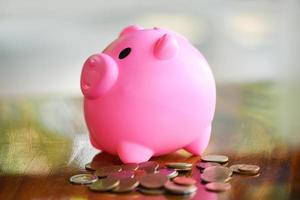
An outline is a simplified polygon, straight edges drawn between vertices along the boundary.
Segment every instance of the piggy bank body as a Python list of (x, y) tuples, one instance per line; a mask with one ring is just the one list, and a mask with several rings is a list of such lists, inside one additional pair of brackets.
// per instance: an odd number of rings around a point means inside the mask
[(148, 160), (153, 156), (163, 155), (183, 148), (195, 155), (201, 154), (208, 145), (215, 108), (216, 94), (214, 78), (210, 69), (205, 59), (200, 52), (187, 41), (183, 36), (169, 30), (157, 28), (149, 29), (143, 29), (137, 26), (129, 26), (122, 31), (117, 39), (110, 44), (103, 52), (89, 57), (84, 64), (81, 76), (81, 89), (84, 95), (84, 115), (89, 130), (91, 143), (96, 148), (112, 154), (118, 155), (124, 163), (140, 163)]

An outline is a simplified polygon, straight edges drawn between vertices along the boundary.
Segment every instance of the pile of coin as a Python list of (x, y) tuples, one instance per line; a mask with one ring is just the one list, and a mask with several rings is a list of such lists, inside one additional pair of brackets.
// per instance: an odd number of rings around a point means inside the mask
[(85, 165), (86, 170), (91, 173), (80, 174), (72, 176), (69, 180), (71, 183), (76, 184), (87, 185), (90, 190), (96, 192), (107, 192), (122, 193), (134, 191), (138, 191), (144, 194), (151, 195), (159, 195), (169, 193), (180, 195), (193, 195), (197, 190), (197, 183), (205, 184), (205, 188), (209, 191), (216, 192), (223, 192), (228, 190), (232, 187), (229, 182), (232, 178), (233, 173), (245, 175), (257, 175), (260, 169), (257, 165), (237, 164), (227, 167), (229, 159), (227, 156), (221, 155), (205, 155), (200, 161), (196, 163), (196, 167), (200, 169), (201, 175), (201, 180), (196, 180), (189, 175), (193, 167), (193, 163), (177, 162), (172, 162), (166, 163), (164, 166), (160, 166), (156, 161), (150, 161), (138, 164), (132, 163), (133, 164), (113, 165), (104, 166), (98, 165), (93, 165), (93, 163), (89, 163)]

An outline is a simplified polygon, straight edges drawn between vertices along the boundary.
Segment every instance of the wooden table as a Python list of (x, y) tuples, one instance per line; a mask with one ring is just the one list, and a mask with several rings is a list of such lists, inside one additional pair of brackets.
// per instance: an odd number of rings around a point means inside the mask
[[(157, 196), (146, 196), (136, 192), (119, 195), (111, 193), (97, 193), (91, 192), (84, 186), (71, 185), (68, 181), (70, 176), (84, 171), (84, 165), (89, 162), (97, 155), (97, 159), (107, 162), (119, 163), (118, 158), (99, 152), (91, 147), (83, 118), (81, 98), (70, 98), (51, 96), (46, 97), (4, 98), (0, 99), (0, 168), (1, 172), (0, 183), (0, 199), (6, 200), (13, 199), (138, 199), (183, 199), (182, 196), (169, 195)], [(208, 200), (231, 199), (251, 200), (256, 199), (300, 199), (300, 162), (299, 139), (284, 116), (289, 116), (285, 112), (289, 106), (281, 97), (276, 85), (270, 83), (233, 85), (218, 87), (218, 100), (211, 141), (205, 154), (215, 153), (228, 155), (230, 158), (229, 165), (243, 163), (257, 164), (261, 166), (261, 173), (258, 177), (234, 176), (231, 182), (233, 188), (225, 193), (214, 193), (206, 191), (202, 184), (198, 183), (198, 190), (195, 195), (184, 199), (204, 199)], [(197, 162), (200, 158), (181, 150), (172, 154), (151, 159), (162, 164), (169, 161)], [(194, 167), (191, 175), (199, 181), (199, 170)]]

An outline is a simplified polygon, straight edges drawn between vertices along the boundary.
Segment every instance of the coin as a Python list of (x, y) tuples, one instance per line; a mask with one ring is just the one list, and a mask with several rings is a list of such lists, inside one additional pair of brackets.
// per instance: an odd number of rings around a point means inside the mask
[(220, 164), (215, 162), (198, 162), (196, 165), (197, 168), (204, 169), (208, 167), (215, 166), (220, 166)]
[(181, 177), (175, 177), (173, 180), (174, 183), (181, 185), (194, 185), (196, 184), (196, 180), (194, 179), (193, 178), (180, 176)]
[(105, 178), (103, 179), (99, 179), (99, 180), (95, 182), (90, 185), (89, 184), (89, 189), (93, 191), (107, 191), (111, 190), (119, 185), (120, 181), (120, 180), (113, 178)]
[(121, 179), (119, 185), (112, 190), (113, 192), (118, 193), (129, 192), (134, 190), (139, 184), (139, 182), (134, 178), (123, 178), (125, 179)]
[(121, 165), (122, 170), (137, 170), (139, 167), (139, 165), (135, 163), (127, 163), (129, 164), (125, 164)]
[(231, 178), (232, 172), (229, 168), (221, 166), (213, 166), (205, 169), (201, 175), (201, 180), (205, 182), (226, 182), (230, 180)]
[(169, 168), (170, 168), (179, 169), (177, 170), (181, 169), (183, 170), (192, 168), (192, 163), (178, 162), (171, 162), (164, 164)]
[(258, 173), (260, 169), (260, 167), (256, 165), (242, 164), (238, 166), (238, 168), (240, 172), (241, 173), (243, 174), (254, 175)]
[(157, 189), (151, 189), (140, 187), (139, 186), (138, 191), (139, 191), (144, 194), (151, 195), (160, 195), (165, 193), (165, 190), (163, 189), (159, 189), (161, 188)]
[(150, 167), (144, 167), (143, 169), (146, 173), (151, 174), (157, 173), (158, 172), (156, 168)]
[(149, 161), (145, 162), (139, 164), (139, 169), (143, 169), (144, 170), (146, 168), (151, 168), (158, 169), (159, 165), (157, 162), (153, 161)]
[(159, 173), (164, 175), (171, 179), (177, 176), (178, 176), (178, 172), (174, 169), (162, 168), (160, 169), (159, 169), (158, 173), (159, 171)]
[(162, 187), (168, 180), (167, 176), (159, 173), (155, 174), (148, 174), (140, 178), (140, 182), (141, 186), (142, 186), (149, 189), (154, 189)]
[(185, 172), (190, 171), (193, 169), (191, 168), (172, 168), (179, 172)]
[(77, 174), (79, 175), (75, 175), (71, 177), (70, 177), (69, 181), (72, 183), (77, 184), (90, 184), (96, 182), (98, 179), (98, 177), (94, 175), (90, 174)]
[(229, 168), (235, 173), (240, 173), (239, 168), (239, 166), (242, 164), (233, 164), (235, 165), (231, 165)]
[(206, 155), (202, 157), (201, 160), (207, 162), (211, 162), (224, 163), (228, 162), (229, 158), (227, 156), (223, 155)]
[(90, 171), (94, 171), (96, 170), (92, 167), (91, 163), (87, 163), (85, 166), (85, 169)]
[(134, 173), (134, 178), (138, 180), (140, 180), (141, 177), (146, 175), (148, 173), (146, 171), (139, 169), (137, 170), (135, 170)]
[(115, 172), (114, 172), (108, 175), (107, 177), (112, 178), (118, 179), (129, 178), (133, 178), (134, 176), (134, 170), (121, 170), (123, 171)]
[(166, 190), (174, 194), (184, 194), (182, 195), (190, 194), (196, 192), (197, 188), (195, 185), (186, 186), (182, 185), (178, 185), (170, 181), (169, 181), (165, 183), (164, 186)]
[(217, 192), (223, 192), (228, 190), (231, 189), (231, 185), (229, 183), (219, 182), (211, 182), (213, 183), (209, 183), (205, 185), (205, 188), (210, 191)]
[(106, 177), (111, 174), (111, 173), (120, 171), (122, 170), (121, 166), (116, 165), (113, 165), (109, 166), (104, 166), (99, 168), (95, 171), (95, 175), (97, 175), (99, 177)]

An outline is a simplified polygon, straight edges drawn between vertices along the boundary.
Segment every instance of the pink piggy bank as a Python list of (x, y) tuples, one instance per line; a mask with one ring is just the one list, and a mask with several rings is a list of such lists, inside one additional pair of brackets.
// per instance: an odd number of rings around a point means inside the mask
[(202, 54), (190, 44), (188, 40), (179, 34), (169, 30), (158, 28), (146, 29), (136, 26), (128, 26), (120, 34), (103, 52), (89, 57), (84, 64), (81, 75), (81, 89), (84, 96), (84, 110), (85, 118), (90, 134), (90, 139), (93, 146), (98, 149), (119, 156), (123, 163), (138, 163), (146, 161), (152, 157), (170, 153), (182, 148), (195, 155), (199, 155), (204, 151), (208, 144), (211, 132), (211, 126), (215, 110), (216, 96), (215, 82), (208, 64)]

